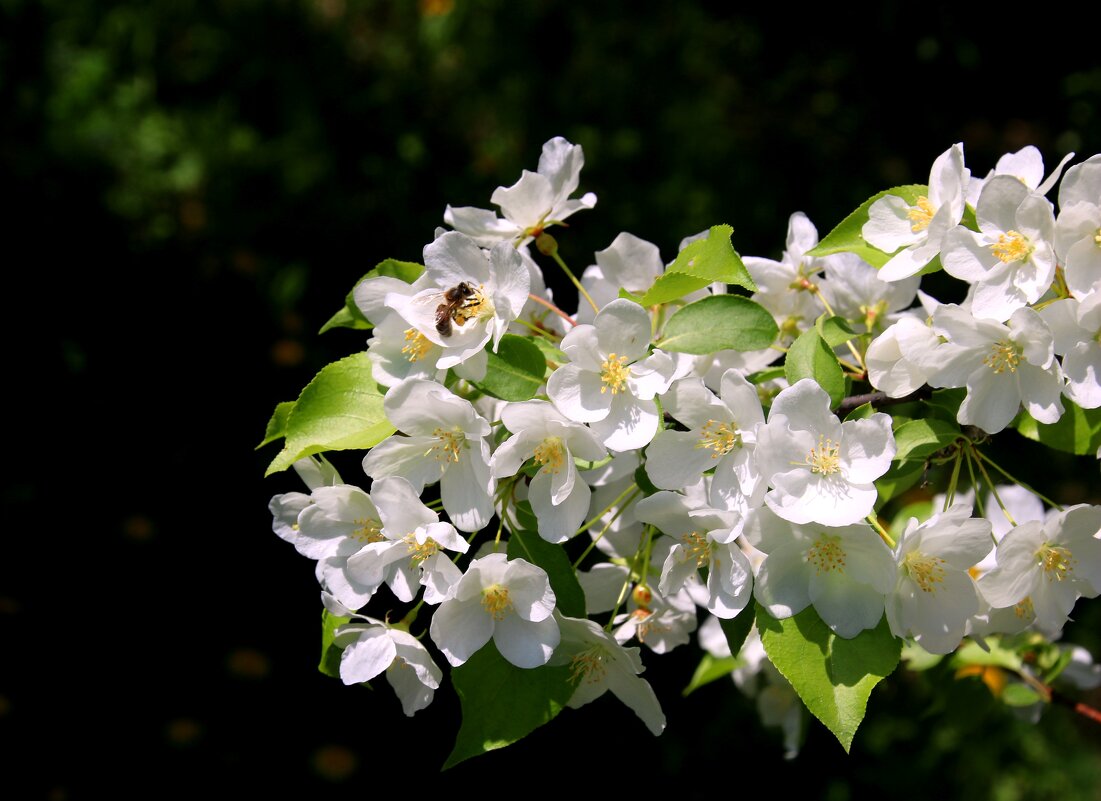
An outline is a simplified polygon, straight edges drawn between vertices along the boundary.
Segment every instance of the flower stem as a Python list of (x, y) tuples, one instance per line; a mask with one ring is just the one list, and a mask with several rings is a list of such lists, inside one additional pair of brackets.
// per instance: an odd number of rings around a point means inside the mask
[(1015, 478), (999, 465), (990, 458), (976, 449), (974, 453), (979, 460), (988, 464), (999, 472), (1014, 484), (1018, 485), (1031, 492), (1053, 508), (1059, 511), (1063, 510), (1063, 506), (1037, 491), (1029, 485)]
[(896, 547), (897, 543), (890, 535), (878, 520), (876, 514), (869, 514), (865, 519), (876, 532), (888, 547), (892, 549)]
[[(572, 566), (575, 571), (617, 519), (635, 499), (640, 491), (634, 484), (627, 491), (635, 490), (635, 494), (630, 497), (616, 512), (608, 522), (577, 559)], [(625, 492), (599, 515), (603, 515), (624, 496)], [(581, 529), (582, 530), (596, 520), (595, 519)]]
[[(576, 321), (551, 302), (534, 294), (529, 293), (528, 298), (537, 303), (547, 308), (568, 322), (572, 326), (577, 326)], [(536, 327), (528, 325), (531, 327), (541, 331)]]
[(599, 309), (589, 293), (587, 291), (555, 250), (550, 254), (552, 259), (557, 263), (577, 289), (581, 296), (585, 298), (593, 310), (594, 314), (598, 313)]

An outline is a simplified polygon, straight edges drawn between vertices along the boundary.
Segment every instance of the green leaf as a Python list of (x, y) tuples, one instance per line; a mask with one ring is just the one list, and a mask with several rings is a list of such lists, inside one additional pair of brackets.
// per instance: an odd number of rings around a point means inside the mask
[(1000, 638), (995, 636), (985, 638), (986, 649), (974, 641), (969, 641), (964, 644), (952, 655), (950, 663), (955, 669), (968, 665), (983, 665), (1000, 667), (1013, 671), (1020, 671), (1024, 665), (1020, 656), (1015, 650), (1003, 646)]
[(926, 651), (914, 641), (907, 641), (902, 649), (901, 658), (906, 664), (907, 669), (917, 672), (928, 670), (941, 663), (945, 659), (944, 655), (932, 654)]
[(733, 618), (719, 618), (719, 622), (726, 638), (729, 649), (735, 657), (739, 654), (752, 627), (754, 618), (753, 609), (750, 604)]
[(371, 375), (371, 363), (366, 353), (358, 353), (325, 366), (303, 390), (286, 420), (284, 448), (267, 468), (266, 475), (284, 470), (300, 458), (327, 450), (368, 449), (392, 434), (396, 430), (385, 416), (382, 403), (383, 396)]
[(737, 666), (737, 661), (735, 657), (729, 657), (717, 658), (705, 652), (689, 683), (682, 692), (682, 696), (687, 696), (696, 690), (719, 679), (728, 677)]
[(317, 333), (322, 334), (332, 329), (339, 328), (347, 328), (363, 330), (369, 329), (373, 327), (371, 323), (356, 309), (350, 308), (346, 305), (331, 316), (328, 321), (326, 321)]
[(1044, 700), (1036, 691), (1027, 685), (1022, 683), (1009, 683), (1004, 688), (1001, 694), (1001, 699), (1007, 706), (1014, 707), (1024, 707), (1031, 706)]
[(734, 295), (714, 295), (689, 304), (675, 313), (666, 324), (663, 339), (655, 346), (668, 351), (695, 354), (708, 354), (725, 349), (748, 351), (764, 349), (774, 342), (779, 331), (771, 313), (750, 299)]
[(845, 421), (854, 420), (867, 419), (877, 412), (870, 402), (868, 402), (857, 407), (844, 417)]
[(506, 661), (492, 644), (487, 644), (462, 665), (452, 671), (451, 678), (462, 707), (462, 723), (453, 749), (443, 766), (445, 770), (475, 756), (510, 745), (556, 717), (573, 694), (574, 686), (571, 681), (571, 670), (568, 665), (555, 667), (545, 666), (533, 669), (519, 668)]
[(934, 417), (952, 422), (957, 420), (959, 409), (966, 396), (966, 388), (953, 388), (949, 389), (934, 390), (930, 399), (924, 401), (929, 417)]
[(676, 300), (691, 292), (704, 288), (711, 283), (718, 282), (740, 286), (751, 291), (756, 291), (757, 287), (741, 259), (729, 241), (733, 230), (729, 225), (718, 225), (711, 228), (707, 238), (691, 243), (680, 252), (675, 260), (641, 298), (641, 305), (650, 306)]
[(565, 355), (555, 344), (545, 337), (537, 336), (530, 340), (541, 352), (546, 360), (562, 363), (568, 359)]
[(650, 306), (675, 301), (691, 293), (704, 288), (713, 282), (687, 274), (667, 271), (658, 277), (653, 284), (641, 298), (633, 296), (629, 298), (645, 306)]
[(1065, 410), (1060, 420), (1053, 424), (1041, 424), (1025, 411), (1020, 414), (1013, 424), (1023, 436), (1055, 449), (1079, 455), (1095, 455), (1101, 444), (1101, 409), (1083, 409), (1068, 399), (1062, 398)]
[(949, 446), (964, 435), (956, 423), (934, 418), (907, 421), (897, 428), (894, 433), (897, 447), (895, 461), (923, 460), (940, 450)]
[(845, 378), (837, 358), (833, 351), (814, 329), (808, 329), (793, 342), (788, 351), (785, 364), (786, 377), (791, 385), (804, 378), (812, 378), (829, 394), (832, 406), (838, 405), (845, 396)]
[(925, 498), (907, 504), (895, 513), (888, 528), (889, 533), (896, 542), (900, 539), (911, 518), (916, 518), (920, 521), (926, 520), (933, 514), (934, 506), (931, 499)]
[(505, 401), (524, 401), (533, 398), (542, 384), (546, 370), (546, 360), (541, 350), (531, 339), (513, 334), (504, 334), (495, 353), (490, 350), (487, 354), (487, 368), (485, 378), (473, 384), (479, 389), (488, 394)]
[(529, 531), (516, 531), (509, 540), (507, 552), (509, 559), (521, 558), (547, 571), (551, 586), (556, 596), (556, 606), (565, 616), (581, 618), (587, 617), (584, 593), (577, 579), (571, 563), (563, 546), (544, 541), (537, 533)]
[(868, 697), (877, 683), (894, 671), (900, 659), (901, 641), (893, 636), (884, 617), (876, 628), (864, 631), (852, 639), (839, 638), (822, 621), (812, 606), (794, 616), (783, 620), (775, 620), (758, 604), (756, 612), (757, 624), (766, 653), (774, 665), (791, 684), (807, 707), (837, 738), (848, 753), (854, 735), (864, 716)]
[(924, 185), (906, 185), (892, 188), (879, 193), (868, 199), (850, 214), (813, 248), (806, 252), (807, 256), (820, 257), (843, 252), (855, 253), (867, 262), (877, 268), (882, 267), (892, 256), (868, 244), (863, 238), (862, 229), (869, 218), (868, 210), (875, 201), (889, 194), (900, 196), (909, 204), (913, 205), (919, 196), (928, 194), (928, 187)]
[(884, 475), (874, 482), (878, 495), (878, 503), (883, 504), (910, 488), (921, 479), (925, 471), (924, 462), (919, 461), (901, 462), (892, 462), (890, 467)]
[(369, 329), (374, 326), (365, 316), (356, 304), (354, 296), (355, 288), (364, 281), (370, 278), (381, 276), (393, 277), (411, 284), (424, 272), (424, 267), (419, 264), (390, 259), (386, 259), (359, 279), (351, 290), (346, 294), (344, 307), (338, 311), (322, 326), (319, 333), (324, 333), (330, 329), (339, 327), (363, 330)]
[(857, 336), (851, 327), (848, 321), (840, 317), (823, 314), (816, 322), (815, 329), (831, 348), (841, 345)]
[(278, 439), (285, 437), (287, 422), (291, 411), (295, 405), (295, 401), (281, 402), (277, 405), (266, 427), (264, 440), (255, 447), (258, 449)]
[(334, 643), (334, 632), (336, 628), (349, 622), (350, 618), (331, 614), (327, 609), (322, 611), (322, 643), (320, 660), (318, 668), (321, 673), (336, 678), (340, 677), (339, 668), (343, 649)]

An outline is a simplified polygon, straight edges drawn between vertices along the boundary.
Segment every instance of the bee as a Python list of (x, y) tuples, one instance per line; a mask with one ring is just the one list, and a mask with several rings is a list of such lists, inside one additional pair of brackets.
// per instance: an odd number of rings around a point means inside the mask
[(435, 312), (435, 326), (438, 333), (444, 337), (449, 337), (452, 332), (452, 322), (464, 323), (471, 316), (466, 310), (477, 303), (476, 297), (477, 291), (472, 285), (464, 281), (455, 286), (444, 291), (442, 295), (443, 302), (438, 305)]

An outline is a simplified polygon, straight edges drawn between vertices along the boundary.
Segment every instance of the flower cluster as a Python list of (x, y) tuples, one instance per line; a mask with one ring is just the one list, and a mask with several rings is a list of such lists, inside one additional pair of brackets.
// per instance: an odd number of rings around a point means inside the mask
[[(444, 229), (423, 250), (423, 269), (370, 272), (353, 290), (357, 327), (369, 328), (370, 379), (391, 434), (371, 447), (361, 463), (370, 491), (345, 483), (326, 459), (308, 455), (293, 462), (310, 491), (279, 494), (270, 502), (275, 532), (316, 563), (346, 684), (386, 674), (409, 715), (429, 704), (442, 676), (427, 643), (456, 669), (487, 648), (522, 671), (567, 667), (575, 707), (611, 689), (657, 735), (666, 723), (634, 642), (659, 654), (688, 643), (704, 612), (710, 651), (737, 655), (742, 642), (715, 644), (714, 621), (757, 615), (757, 629), (812, 610), (834, 637), (863, 644), (877, 628), (937, 656), (954, 652), (963, 641), (1030, 632), (1057, 639), (1077, 600), (1101, 593), (1101, 507), (1084, 504), (1013, 516), (1016, 487), (995, 487), (977, 515), (959, 482), (959, 464), (998, 469), (980, 446), (1017, 419), (1051, 425), (1068, 411), (1101, 407), (1101, 155), (1068, 168), (1059, 190), (1059, 214), (1047, 199), (1067, 160), (1045, 180), (1038, 150), (1028, 148), (1002, 158), (987, 179), (972, 178), (957, 144), (937, 159), (922, 194), (885, 194), (865, 204), (859, 231), (837, 230), (822, 242), (805, 214), (791, 216), (782, 260), (737, 257), (722, 226), (686, 239), (670, 264), (652, 243), (622, 232), (577, 279), (546, 230), (597, 202), (591, 193), (574, 200), (583, 164), (582, 148), (558, 137), (545, 144), (538, 168), (491, 196), (500, 211), (447, 207)], [(944, 500), (921, 510), (892, 503), (905, 485), (953, 463)], [(576, 312), (565, 311), (547, 288), (532, 245), (573, 280), (580, 298)], [(919, 291), (920, 273), (938, 268), (967, 285), (959, 302), (941, 302)], [(386, 604), (420, 602), (397, 624), (359, 614), (386, 586)], [(754, 634), (736, 680), (764, 660), (770, 640)], [(862, 381), (874, 392), (855, 409), (844, 400)]]

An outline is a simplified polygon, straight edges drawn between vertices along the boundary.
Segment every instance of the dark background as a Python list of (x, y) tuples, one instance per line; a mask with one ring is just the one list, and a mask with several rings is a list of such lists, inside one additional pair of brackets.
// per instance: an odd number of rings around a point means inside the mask
[[(121, 3), (0, 0), (0, 174), (9, 199), (2, 219), (8, 416), (3, 503), (7, 552), (0, 560), (0, 713), (6, 798), (164, 797), (233, 790), (361, 798), (391, 782), (412, 792), (446, 786), (529, 792), (584, 787), (580, 764), (637, 795), (681, 779), (680, 794), (745, 790), (752, 775), (774, 790), (801, 788), (821, 797), (1098, 798), (1098, 731), (1062, 709), (1050, 709), (1039, 728), (1019, 722), (977, 683), (899, 674), (876, 690), (850, 756), (814, 721), (799, 760), (783, 763), (778, 733), (760, 727), (752, 705), (724, 681), (681, 699), (698, 650), (643, 655), (670, 722), (658, 740), (611, 698), (561, 717), (526, 740), (439, 775), (457, 726), (457, 701), (446, 683), (430, 708), (407, 720), (388, 686), (348, 688), (315, 672), (320, 607), (313, 566), (270, 532), (269, 496), (300, 487), (294, 475), (261, 478), (275, 448), (253, 452), (273, 405), (293, 398), (320, 366), (364, 347), (362, 332), (316, 333), (358, 277), (387, 256), (417, 262), (448, 204), (488, 207), (491, 191), (535, 167), (543, 141), (560, 134), (586, 149), (581, 190), (598, 194), (597, 209), (576, 215), (558, 237), (564, 257), (578, 272), (623, 229), (653, 241), (670, 260), (681, 237), (727, 221), (742, 254), (780, 257), (789, 214), (805, 210), (823, 234), (864, 199), (889, 185), (926, 181), (934, 157), (961, 140), (971, 169), (982, 176), (1002, 153), (1035, 143), (1051, 168), (1070, 149), (1083, 158), (1101, 151), (1101, 72), (1094, 20), (990, 13), (937, 4), (818, 8), (810, 15), (780, 4), (601, 3), (306, 0)], [(1007, 433), (1006, 457), (1065, 503), (1098, 498), (1097, 462), (1059, 457)], [(1099, 654), (1096, 608), (1071, 633)], [(350, 483), (363, 480), (353, 456), (338, 462)]]

